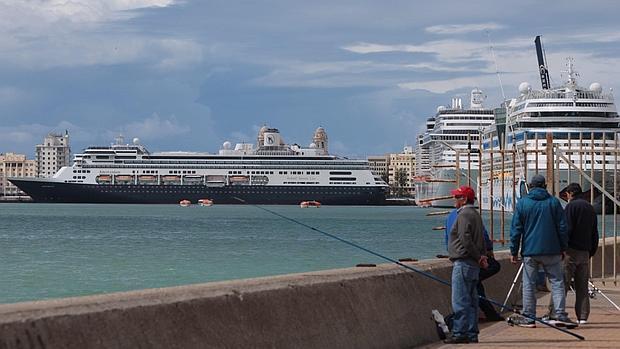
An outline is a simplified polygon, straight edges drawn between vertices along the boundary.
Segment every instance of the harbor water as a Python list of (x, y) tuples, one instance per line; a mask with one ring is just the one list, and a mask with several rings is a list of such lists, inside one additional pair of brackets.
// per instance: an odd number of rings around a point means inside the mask
[[(211, 207), (166, 205), (98, 205), (76, 204), (21, 204), (0, 204), (0, 269), (0, 303), (6, 303), (150, 288), (348, 267), (361, 263), (385, 263), (382, 259), (250, 205), (216, 205)], [(431, 258), (438, 254), (445, 254), (442, 231), (434, 231), (431, 227), (443, 225), (445, 216), (425, 216), (432, 210), (409, 206), (327, 206), (301, 209), (297, 206), (263, 206), (268, 209), (348, 240), (391, 258)]]

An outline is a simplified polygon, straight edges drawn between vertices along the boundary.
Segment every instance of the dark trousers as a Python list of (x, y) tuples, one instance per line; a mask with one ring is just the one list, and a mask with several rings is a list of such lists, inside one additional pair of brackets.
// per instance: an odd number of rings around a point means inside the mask
[[(566, 252), (566, 256), (563, 262), (564, 264), (564, 272), (565, 294), (573, 285), (575, 293), (575, 313), (578, 320), (587, 320), (590, 312), (589, 289), (588, 284), (590, 276), (589, 260), (590, 256), (588, 251), (584, 251), (568, 248)], [(553, 314), (553, 301), (551, 300), (549, 307), (549, 314)]]

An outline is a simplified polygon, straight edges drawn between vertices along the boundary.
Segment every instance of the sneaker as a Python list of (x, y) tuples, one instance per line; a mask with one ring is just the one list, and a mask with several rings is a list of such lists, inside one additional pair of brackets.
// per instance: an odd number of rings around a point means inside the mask
[(578, 320), (578, 324), (581, 325), (587, 324), (587, 320)]
[(444, 343), (449, 344), (465, 344), (470, 343), (470, 342), (469, 338), (465, 337), (455, 337), (451, 336), (443, 340)]
[(578, 324), (569, 319), (567, 316), (563, 316), (559, 317), (551, 317), (549, 321), (549, 323), (558, 327), (565, 327), (570, 329), (573, 328), (578, 327)]
[(526, 318), (521, 316), (514, 316), (514, 315), (507, 318), (507, 322), (512, 326), (517, 326), (527, 328), (535, 328), (536, 326), (535, 321)]

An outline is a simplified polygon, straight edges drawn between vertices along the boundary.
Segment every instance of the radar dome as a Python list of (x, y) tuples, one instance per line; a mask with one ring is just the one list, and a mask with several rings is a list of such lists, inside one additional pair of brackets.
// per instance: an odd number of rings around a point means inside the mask
[(518, 89), (521, 94), (525, 94), (531, 90), (531, 87), (529, 83), (527, 82), (523, 82), (519, 85)]
[(139, 145), (140, 143), (140, 139), (138, 138), (133, 138), (133, 144), (135, 145)]
[(223, 149), (226, 149), (227, 150), (231, 148), (231, 142), (227, 141), (226, 140), (223, 144)]
[(447, 108), (444, 106), (438, 106), (437, 108), (437, 112), (439, 112), (444, 110)]
[(594, 82), (589, 87), (589, 88), (591, 91), (599, 93), (602, 92), (602, 87), (600, 83)]
[(310, 143), (309, 148), (312, 149), (316, 149), (317, 147), (318, 146), (314, 143)]

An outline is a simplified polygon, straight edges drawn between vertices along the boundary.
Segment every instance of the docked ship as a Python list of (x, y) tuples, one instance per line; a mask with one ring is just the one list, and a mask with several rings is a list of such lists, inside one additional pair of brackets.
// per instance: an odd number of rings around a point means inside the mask
[(378, 205), (384, 203), (388, 186), (381, 178), (373, 175), (367, 161), (343, 158), (328, 154), (328, 136), (321, 126), (315, 131), (312, 143), (306, 148), (293, 144), (285, 144), (278, 129), (263, 126), (259, 132), (256, 145), (245, 143), (238, 144), (233, 148), (231, 142), (225, 142), (217, 154), (190, 152), (169, 152), (151, 153), (136, 139), (129, 145), (119, 136), (115, 144), (103, 147), (95, 146), (85, 149), (83, 153), (75, 155), (71, 166), (63, 167), (51, 178), (8, 178), (11, 182), (32, 197), (35, 202), (90, 203), (148, 203), (169, 204), (187, 200), (195, 204), (198, 200), (207, 198), (216, 204), (298, 204), (303, 201), (318, 201), (325, 205)]
[[(486, 129), (483, 136), (483, 152), (481, 185), (482, 193), (481, 206), (485, 209), (512, 211), (514, 203), (526, 193), (527, 180), (537, 173), (546, 175), (548, 160), (544, 150), (547, 145), (547, 134), (551, 136), (555, 154), (561, 154), (573, 164), (560, 160), (556, 157), (550, 160), (554, 167), (556, 191), (560, 192), (571, 182), (580, 182), (585, 191), (591, 186), (583, 177), (584, 172), (609, 193), (614, 191), (614, 174), (618, 169), (618, 158), (610, 150), (618, 148), (618, 134), (620, 130), (620, 121), (611, 91), (604, 93), (601, 84), (594, 82), (587, 88), (579, 86), (577, 82), (577, 73), (572, 59), (568, 58), (566, 68), (567, 80), (559, 87), (551, 87), (539, 37), (536, 38), (536, 46), (541, 76), (542, 90), (534, 90), (527, 81), (519, 85), (519, 96), (505, 103), (505, 117), (498, 118), (496, 124)], [(511, 155), (502, 159), (497, 156), (493, 159), (484, 150), (497, 149), (516, 150), (514, 160)], [(600, 196), (593, 203), (600, 213), (602, 201)], [(577, 168), (582, 171), (581, 176)]]
[(449, 192), (459, 183), (463, 185), (467, 184), (475, 188), (478, 180), (478, 156), (471, 154), (470, 150), (479, 149), (480, 143), (480, 131), (494, 123), (494, 110), (485, 108), (483, 104), (485, 96), (480, 89), (476, 88), (470, 92), (470, 108), (463, 108), (461, 98), (453, 98), (450, 107), (439, 106), (435, 116), (427, 119), (425, 132), (418, 136), (418, 145), (416, 149), (416, 176), (414, 180), (416, 191), (416, 201), (419, 206), (452, 207), (454, 203)]

